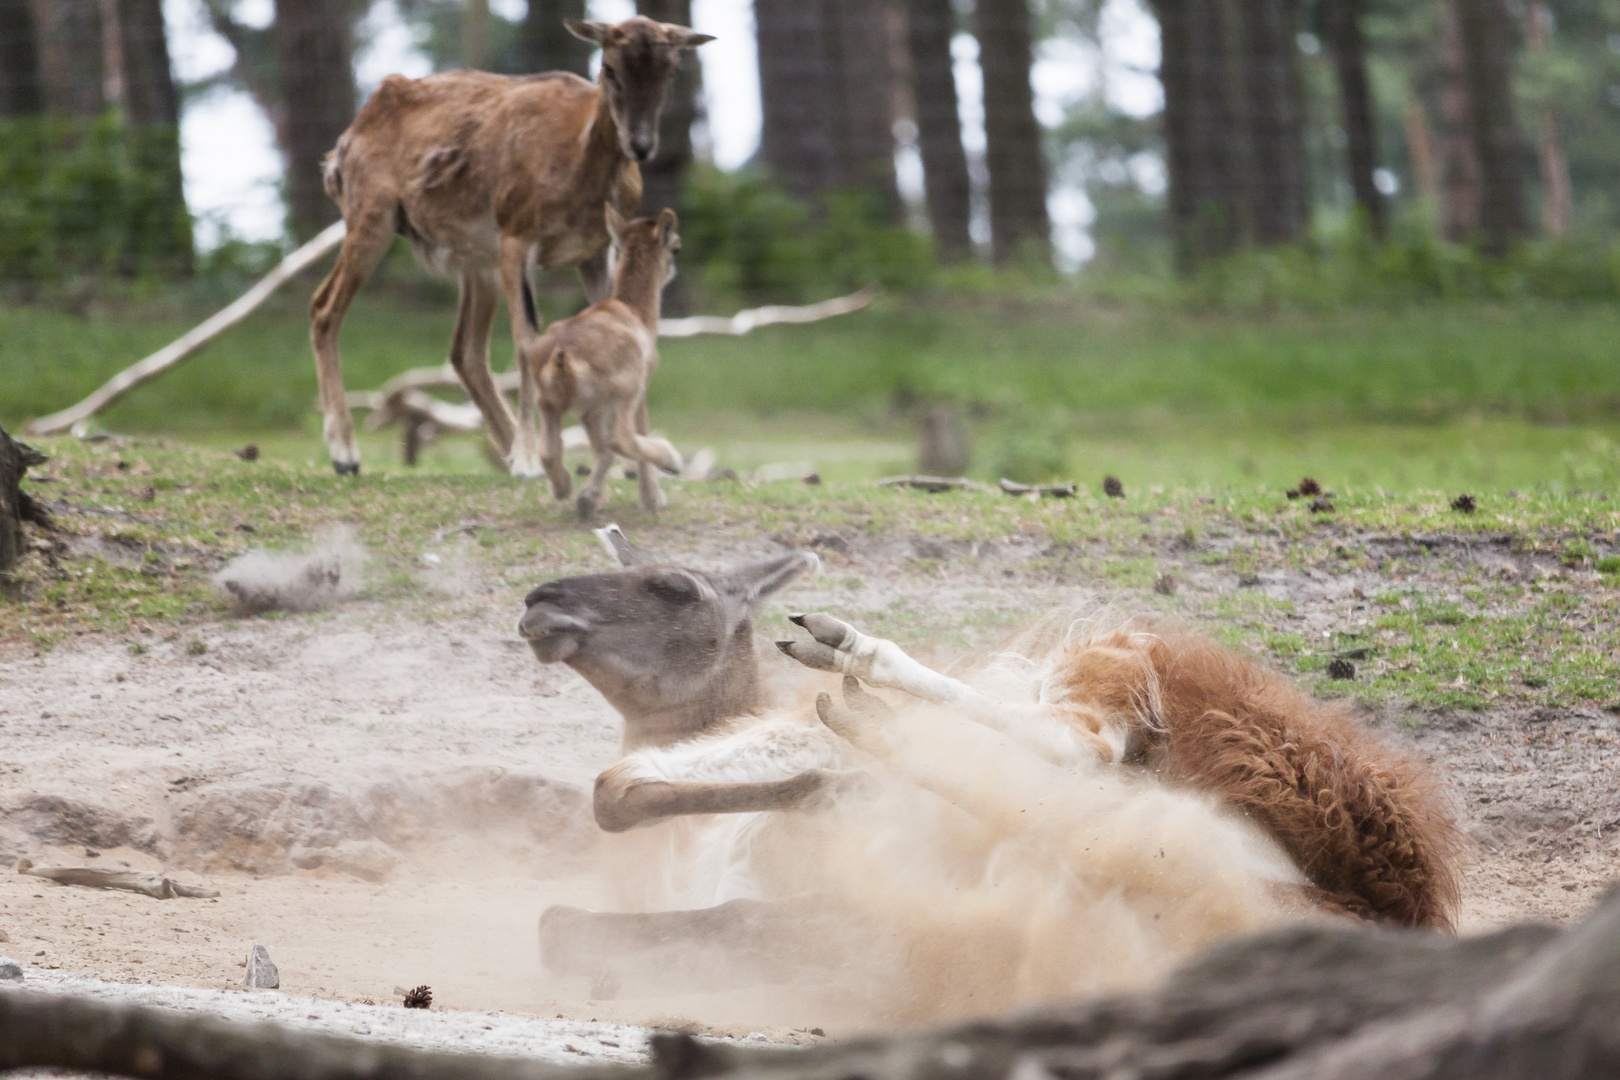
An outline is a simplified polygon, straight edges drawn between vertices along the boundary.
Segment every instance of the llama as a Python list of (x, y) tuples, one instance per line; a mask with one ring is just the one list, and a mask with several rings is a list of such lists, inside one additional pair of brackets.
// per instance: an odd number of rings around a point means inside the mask
[(573, 317), (552, 324), (530, 352), (520, 357), (521, 385), (518, 431), (511, 453), (510, 470), (515, 477), (538, 477), (542, 467), (558, 500), (568, 498), (572, 481), (563, 459), (562, 416), (571, 410), (579, 413), (595, 458), (593, 471), (575, 503), (581, 520), (590, 520), (599, 504), (615, 452), (635, 461), (641, 505), (648, 510), (660, 510), (667, 502), (655, 476), (655, 467), (678, 474), (683, 460), (670, 442), (650, 436), (646, 399), (648, 382), (658, 363), (657, 337), (662, 291), (676, 273), (675, 259), (681, 247), (675, 211), (664, 209), (657, 218), (643, 218), (627, 223), (609, 202), (603, 214), (618, 259), (611, 295)]
[[(752, 638), (754, 606), (816, 563), (798, 552), (716, 574), (645, 562), (616, 530), (604, 530), (627, 569), (548, 583), (531, 593), (519, 631), (542, 661), (570, 663), (625, 717), (624, 758), (597, 778), (594, 803), (598, 824), (634, 844), (643, 870), (661, 855), (651, 890), (629, 901), (643, 910), (619, 914), (551, 907), (540, 920), (545, 965), (561, 973), (656, 971), (662, 986), (690, 965), (670, 962), (671, 950), (721, 950), (730, 979), (803, 978), (861, 969), (851, 993), (899, 1018), (934, 1018), (1138, 983), (1213, 940), (1319, 910), (1443, 930), (1455, 906), (1455, 832), (1425, 771), (1264, 668), (1173, 625), (1127, 624), (1108, 629), (1054, 616), (1012, 642), (1004, 653), (957, 678), (931, 671), (896, 647), (824, 614), (791, 616), (811, 637), (778, 646), (806, 669), (843, 675), (843, 705), (821, 692), (811, 710), (771, 705)], [(861, 685), (910, 696), (891, 706)]]

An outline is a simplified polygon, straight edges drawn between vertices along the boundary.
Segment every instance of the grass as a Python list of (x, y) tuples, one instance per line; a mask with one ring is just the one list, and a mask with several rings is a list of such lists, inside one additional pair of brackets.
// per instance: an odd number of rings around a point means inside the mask
[[(651, 393), (654, 421), (686, 448), (715, 445), (725, 463), (744, 470), (769, 462), (807, 461), (829, 478), (863, 479), (911, 467), (914, 402), (944, 396), (964, 402), (977, 443), (974, 473), (991, 480), (1033, 458), (1036, 472), (1095, 479), (1112, 472), (1133, 488), (1210, 483), (1287, 482), (1308, 469), (1338, 486), (1591, 489), (1620, 482), (1620, 365), (1612, 361), (1620, 314), (1612, 305), (1450, 303), (1385, 310), (1203, 312), (1153, 303), (1101, 303), (1066, 290), (1021, 300), (961, 295), (884, 299), (876, 310), (813, 326), (768, 328), (742, 339), (706, 338), (667, 341)], [(274, 457), (299, 464), (322, 458), (303, 303), (308, 284), (297, 285), (176, 371), (132, 393), (100, 418), (111, 431), (179, 434), (220, 448), (253, 440)], [(82, 317), (41, 307), (0, 308), (0, 422), (12, 426), (77, 400), (134, 359), (173, 338), (204, 314), (175, 295), (107, 306)], [(440, 290), (392, 287), (363, 295), (344, 329), (344, 367), (350, 389), (372, 388), (403, 369), (442, 363), (454, 312)], [(432, 451), (431, 467), (473, 472), (489, 469), (476, 441), (463, 438)], [(376, 436), (367, 450), (374, 467), (398, 456), (390, 436)], [(495, 367), (511, 362), (503, 318), (493, 338)]]
[[(1434, 708), (1591, 704), (1620, 709), (1620, 576), (1606, 570), (1620, 554), (1620, 502), (1558, 490), (1481, 494), (1475, 514), (1455, 513), (1442, 492), (1336, 489), (1332, 513), (1315, 514), (1274, 487), (1206, 485), (1038, 502), (972, 492), (933, 496), (853, 482), (672, 485), (672, 506), (655, 521), (634, 507), (632, 484), (616, 483), (612, 513), (651, 548), (692, 549), (721, 536), (743, 546), (771, 539), (800, 544), (828, 530), (867, 538), (1032, 544), (1042, 553), (1009, 571), (1019, 592), (973, 604), (980, 626), (899, 605), (868, 613), (877, 631), (963, 641), (1029, 618), (1028, 604), (1050, 583), (1084, 584), (1117, 598), (1124, 608), (1170, 611), (1196, 620), (1238, 647), (1257, 651), (1328, 692)], [(28, 558), (14, 599), (0, 604), (0, 644), (44, 650), (83, 634), (121, 634), (137, 649), (154, 634), (180, 639), (197, 620), (232, 617), (208, 576), (224, 560), (253, 546), (287, 547), (335, 525), (351, 525), (372, 554), (368, 594), (407, 609), (423, 601), (421, 554), (455, 544), (496, 590), (468, 602), (513, 604), (540, 579), (596, 566), (595, 540), (539, 488), (494, 475), (380, 472), (340, 481), (325, 468), (262, 460), (251, 465), (219, 452), (148, 439), (87, 444), (65, 438), (44, 443), (53, 460), (29, 488), (55, 504), (63, 531), (57, 551)], [(1239, 578), (1281, 574), (1322, 579), (1355, 575), (1359, 595), (1308, 611), (1276, 591), (1237, 587)], [(1540, 564), (1539, 574), (1494, 575), (1481, 560), (1445, 557), (1475, 549)], [(1225, 585), (1163, 597), (1151, 590), (1164, 573), (1213, 575)], [(963, 556), (942, 553), (908, 560), (903, 571), (922, 583), (947, 566), (960, 578)], [(1325, 680), (1327, 661), (1348, 652), (1355, 654), (1363, 676), (1352, 684)], [(827, 587), (861, 586), (833, 561)], [(1331, 618), (1325, 638), (1300, 620)], [(471, 540), (455, 541), (453, 530), (471, 523)]]
[[(1038, 594), (1044, 582), (1084, 583), (1140, 607), (1182, 613), (1333, 692), (1437, 708), (1620, 702), (1620, 518), (1608, 494), (1620, 489), (1620, 311), (1609, 305), (1451, 303), (1384, 309), (1202, 311), (1153, 302), (1104, 302), (1056, 289), (1015, 299), (972, 294), (884, 299), (870, 312), (816, 325), (666, 342), (651, 398), (654, 421), (688, 451), (707, 444), (743, 476), (764, 463), (803, 462), (827, 483), (685, 484), (656, 523), (633, 509), (621, 483), (613, 513), (652, 542), (690, 549), (719, 536), (751, 542), (841, 530), (876, 538), (920, 537), (975, 543), (1022, 536), (1046, 552), (1016, 570), (1018, 587)], [(356, 482), (331, 477), (320, 442), (300, 285), (173, 373), (135, 392), (101, 418), (111, 431), (167, 434), (89, 445), (55, 439), (40, 495), (60, 501), (67, 546), (28, 561), (17, 601), (0, 607), (0, 640), (46, 649), (84, 632), (128, 634), (131, 646), (228, 613), (207, 580), (213, 567), (250, 546), (290, 546), (333, 524), (352, 524), (375, 556), (370, 595), (408, 606), (421, 594), (421, 553), (445, 546), (444, 530), (477, 522), (468, 550), (505, 595), (593, 562), (593, 541), (551, 500), (496, 473), (478, 437), (447, 438), (429, 448), (418, 470), (400, 466), (394, 433), (363, 433), (367, 472)], [(74, 315), (39, 307), (0, 308), (0, 421), (10, 425), (66, 405), (206, 313), (172, 293)], [(1038, 503), (970, 493), (933, 497), (872, 487), (872, 477), (912, 469), (915, 404), (944, 396), (963, 403), (976, 443), (974, 474), (992, 480), (1024, 462), (1083, 483), (1077, 500)], [(406, 368), (441, 363), (454, 314), (442, 290), (396, 284), (361, 297), (344, 332), (348, 386), (369, 389)], [(861, 613), (877, 631), (967, 644), (1027, 617), (1026, 602), (992, 590), (947, 621), (903, 599)], [(1365, 594), (1329, 610), (1244, 584), (1288, 575), (1355, 579)], [(1460, 544), (1538, 563), (1542, 571), (1501, 578), (1446, 554)], [(1334, 513), (1314, 514), (1282, 493), (1309, 473), (1333, 491)], [(1151, 588), (1165, 572), (1226, 583), (1165, 598)], [(1362, 670), (1354, 684), (1327, 681), (1327, 663), (1350, 652)], [(911, 576), (957, 571), (945, 557), (909, 561)], [(1127, 500), (1101, 497), (1104, 474), (1123, 479)], [(256, 465), (225, 453), (251, 440), (263, 451)], [(511, 347), (498, 323), (494, 364), (508, 365)], [(1479, 502), (1472, 516), (1449, 509), (1462, 491)]]

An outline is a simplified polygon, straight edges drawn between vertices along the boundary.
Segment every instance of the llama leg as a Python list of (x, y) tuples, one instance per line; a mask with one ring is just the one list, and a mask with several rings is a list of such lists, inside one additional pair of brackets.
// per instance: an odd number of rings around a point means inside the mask
[[(548, 907), (539, 920), (541, 964), (554, 974), (592, 976), (605, 971), (654, 978), (661, 992), (789, 981), (803, 969), (836, 966), (843, 952), (828, 945), (849, 934), (848, 921), (819, 904), (796, 901), (737, 899), (709, 908), (648, 913), (605, 913), (560, 906)], [(697, 951), (723, 961), (717, 964), (687, 963), (681, 951)]]
[(784, 779), (732, 782), (651, 778), (643, 774), (633, 757), (599, 774), (594, 787), (593, 809), (596, 822), (604, 831), (617, 833), (663, 818), (699, 814), (747, 813), (796, 809), (822, 790), (836, 787), (841, 774), (825, 769), (807, 769)]
[(779, 649), (811, 668), (848, 674), (876, 687), (900, 690), (924, 700), (958, 709), (974, 722), (1006, 734), (1027, 749), (1052, 762), (1066, 764), (1085, 759), (1115, 760), (1120, 756), (1111, 744), (1084, 725), (1075, 723), (1039, 703), (1009, 703), (998, 701), (955, 679), (927, 668), (893, 642), (868, 636), (841, 620), (819, 613), (792, 615), (790, 619), (810, 632), (815, 641), (778, 642)]

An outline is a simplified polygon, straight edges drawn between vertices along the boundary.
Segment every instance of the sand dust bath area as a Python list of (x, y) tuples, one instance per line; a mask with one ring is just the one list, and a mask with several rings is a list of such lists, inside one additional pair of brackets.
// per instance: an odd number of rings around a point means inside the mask
[[(26, 986), (80, 990), (453, 1047), (488, 1036), (491, 1047), (555, 1056), (638, 1054), (645, 1026), (687, 1025), (722, 1037), (806, 1041), (861, 1029), (834, 996), (801, 986), (708, 987), (672, 994), (548, 974), (540, 965), (536, 919), (552, 903), (611, 909), (614, 897), (590, 803), (593, 777), (619, 757), (619, 718), (594, 689), (565, 665), (540, 666), (514, 633), (522, 589), (456, 556), (452, 541), (443, 559), (423, 561), (422, 581), (454, 571), (457, 583), (416, 604), (357, 595), (319, 612), (203, 622), (181, 633), (82, 634), (45, 652), (14, 647), (0, 661), (0, 722), (8, 738), (0, 770), (0, 854), (11, 864), (156, 871), (219, 896), (173, 899), (55, 884), (24, 873), (0, 873), (0, 948), (24, 966)], [(1565, 922), (1589, 907), (1620, 864), (1620, 800), (1613, 785), (1620, 717), (1597, 709), (1428, 712), (1414, 725), (1404, 710), (1362, 710), (1388, 738), (1412, 745), (1442, 769), (1469, 839), (1461, 928), (1467, 934), (1528, 918)], [(779, 637), (791, 608), (905, 613), (890, 633), (934, 639), (918, 651), (945, 661), (992, 645), (1029, 610), (1098, 602), (1096, 589), (1026, 574), (1034, 549), (853, 536), (822, 544), (824, 571), (783, 592), (760, 617), (760, 634)], [(1288, 596), (1308, 627), (1356, 618), (1343, 601), (1356, 582), (1278, 570), (1258, 587)], [(264, 943), (280, 971), (280, 991), (241, 989), (251, 943)], [(435, 1015), (482, 1014), (484, 1021), (402, 1019), (401, 991), (430, 984)], [(1182, 594), (1229, 592), (1236, 583), (1190, 566), (1183, 569)], [(699, 566), (720, 558), (705, 542), (687, 536), (688, 549), (663, 553)], [(743, 545), (756, 554), (782, 549), (804, 539), (778, 534)], [(795, 677), (761, 638), (768, 678)], [(1441, 589), (1449, 565), (1437, 559), (1427, 577)], [(577, 570), (603, 569), (606, 557), (592, 551)]]

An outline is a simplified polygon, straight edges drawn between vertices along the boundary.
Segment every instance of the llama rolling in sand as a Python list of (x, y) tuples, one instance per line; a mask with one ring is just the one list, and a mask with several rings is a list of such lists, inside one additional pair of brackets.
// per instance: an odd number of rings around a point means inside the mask
[[(1132, 622), (1109, 628), (1060, 616), (1047, 620), (959, 678), (931, 671), (898, 648), (824, 614), (794, 616), (810, 636), (779, 647), (808, 669), (842, 674), (842, 703), (809, 687), (799, 707), (768, 700), (774, 681), (794, 695), (792, 671), (769, 672), (754, 649), (753, 607), (816, 563), (808, 553), (791, 553), (717, 574), (645, 562), (612, 531), (625, 570), (552, 582), (532, 592), (519, 630), (543, 662), (568, 662), (625, 716), (625, 757), (596, 780), (596, 820), (635, 849), (646, 887), (615, 914), (552, 907), (541, 918), (542, 959), (564, 973), (653, 971), (664, 986), (706, 949), (726, 955), (725, 978), (774, 980), (859, 976), (845, 989), (877, 1014), (927, 1019), (1142, 983), (1201, 945), (1286, 919), (1340, 912), (1412, 927), (1448, 928), (1456, 902), (1454, 829), (1426, 770), (1271, 672), (1181, 628)], [(906, 694), (886, 702), (861, 686)]]

